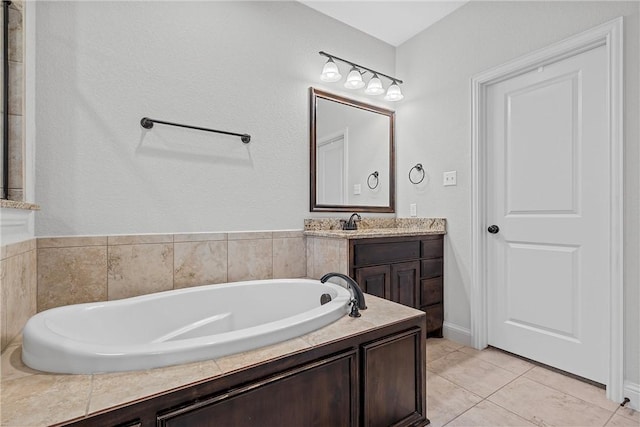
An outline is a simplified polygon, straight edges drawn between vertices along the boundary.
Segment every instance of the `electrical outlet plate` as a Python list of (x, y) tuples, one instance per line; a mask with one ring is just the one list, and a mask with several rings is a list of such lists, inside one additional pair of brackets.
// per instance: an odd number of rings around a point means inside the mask
[(417, 215), (417, 206), (414, 202), (413, 204), (410, 204), (410, 216), (412, 217), (416, 217)]
[(443, 173), (443, 185), (446, 186), (453, 186), (457, 185), (457, 171), (449, 171)]
[(355, 195), (360, 195), (361, 193), (361, 184), (354, 184), (353, 193)]

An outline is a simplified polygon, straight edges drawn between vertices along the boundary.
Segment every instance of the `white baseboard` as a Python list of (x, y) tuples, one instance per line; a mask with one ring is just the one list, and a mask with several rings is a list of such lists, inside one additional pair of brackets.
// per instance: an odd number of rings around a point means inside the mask
[(443, 324), (443, 333), (444, 337), (450, 340), (467, 346), (471, 346), (471, 333), (470, 329), (464, 328), (460, 326), (445, 321)]
[(625, 407), (629, 407), (637, 411), (640, 410), (640, 384), (630, 382), (625, 380), (624, 383), (624, 387), (623, 396), (629, 398), (630, 402), (625, 405)]

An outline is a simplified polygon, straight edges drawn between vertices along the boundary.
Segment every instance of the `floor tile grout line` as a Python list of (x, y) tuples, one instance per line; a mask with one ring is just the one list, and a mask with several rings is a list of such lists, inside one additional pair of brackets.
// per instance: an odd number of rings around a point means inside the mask
[(536, 366), (532, 366), (524, 372), (520, 374), (507, 383), (502, 386), (492, 393), (483, 399), (497, 406), (518, 417), (532, 424), (537, 424), (532, 421), (513, 411), (508, 408), (506, 408), (499, 404), (488, 399), (506, 387), (525, 375), (528, 372)]
[(483, 402), (487, 399), (483, 398), (482, 399), (482, 400), (474, 404), (470, 407), (465, 410), (461, 413), (455, 416), (444, 424), (443, 423), (443, 427), (445, 427), (455, 420), (463, 415), (469, 411), (474, 408), (479, 404)]
[[(525, 375), (540, 365), (533, 364), (527, 369), (521, 373), (517, 374), (516, 372), (510, 371), (488, 360), (478, 359), (516, 375), (518, 375), (510, 381), (502, 386), (486, 397), (480, 396), (458, 383), (437, 372), (430, 371), (464, 390), (481, 398), (482, 400), (476, 403), (451, 419), (445, 422), (444, 427), (449, 424), (481, 403), (486, 401), (499, 407), (525, 421), (536, 425), (534, 421), (526, 419), (521, 415), (490, 400), (490, 398), (510, 384), (522, 377), (535, 382), (541, 385), (549, 388), (557, 392), (565, 394), (581, 401), (588, 405), (593, 406), (604, 411), (608, 411), (610, 414), (603, 426), (606, 426), (613, 418), (620, 408), (613, 411), (598, 405), (587, 401), (569, 392), (564, 391), (535, 379), (529, 377)], [(466, 346), (463, 346), (456, 349), (449, 351), (442, 356), (427, 363), (427, 370), (429, 364), (446, 357), (452, 353), (458, 351)], [(473, 357), (475, 355), (461, 352)], [(625, 420), (630, 418), (625, 416)], [(455, 363), (457, 366), (459, 363)]]
[[(490, 394), (487, 398), (492, 395), (499, 390), (517, 379), (525, 374), (525, 373), (530, 371), (535, 366), (533, 366), (526, 371), (520, 374), (507, 370), (491, 363), (485, 361), (481, 359), (478, 360), (488, 363), (491, 365), (511, 374), (516, 375), (512, 380), (505, 384), (495, 391)], [(467, 391), (468, 391), (477, 395), (477, 393), (474, 392), (461, 385), (456, 382), (437, 372), (433, 372), (439, 375)], [(451, 366), (456, 366), (460, 365), (460, 363), (456, 363)], [(462, 352), (464, 354), (468, 354), (463, 352)], [(479, 395), (478, 395), (478, 396), (483, 397)]]
[[(508, 385), (519, 378), (524, 377), (525, 379), (533, 381), (541, 385), (552, 389), (553, 390), (575, 398), (590, 406), (595, 406), (604, 411), (610, 411), (597, 405), (592, 404), (577, 397), (551, 387), (538, 381), (535, 381), (528, 377), (525, 377), (525, 374), (535, 368), (534, 366), (522, 374), (518, 377), (506, 384), (502, 387), (487, 397), (486, 400), (522, 418), (533, 424), (537, 424), (533, 421), (529, 420), (505, 407), (496, 402), (489, 400), (489, 398)], [(602, 427), (606, 426), (615, 413), (617, 411), (614, 411)]]
[[(433, 373), (440, 376), (446, 380), (454, 384), (467, 392), (477, 396), (483, 399), (453, 418), (445, 423), (443, 427), (447, 425), (453, 421), (479, 404), (486, 401), (497, 406), (522, 419), (529, 423), (534, 424), (534, 423), (520, 415), (508, 409), (503, 407), (492, 401), (488, 399), (499, 391), (513, 382), (524, 375), (535, 367), (535, 365), (520, 374), (518, 374), (508, 371), (517, 376), (507, 383), (500, 387), (492, 393), (485, 397), (481, 396), (474, 392), (461, 385), (456, 382), (437, 373)], [(458, 349), (448, 353), (449, 354), (460, 350)], [(495, 366), (497, 365), (491, 364)]]
[[(617, 414), (627, 419), (633, 421), (637, 421), (631, 416), (627, 416), (627, 415), (622, 413), (624, 409), (625, 409), (624, 407), (620, 406), (618, 406), (615, 412), (615, 414)], [(626, 409), (630, 409), (636, 412), (640, 412), (633, 409), (627, 407)], [(622, 412), (621, 413), (617, 413), (620, 412)]]
[(614, 411), (603, 425), (603, 427), (606, 427), (613, 418), (615, 415), (617, 411), (618, 410)]
[[(531, 367), (535, 367), (538, 366), (532, 363), (521, 359), (510, 355), (504, 352), (499, 349), (497, 349), (500, 353), (515, 360), (519, 360), (534, 366)], [(484, 359), (479, 359), (481, 360), (491, 364), (495, 366), (513, 373), (514, 374), (519, 374), (516, 372), (514, 372), (507, 369), (491, 361)], [(484, 348), (483, 350), (479, 350), (480, 353), (484, 351)], [(527, 373), (528, 371), (533, 368), (531, 368), (527, 369)], [(471, 348), (473, 347), (468, 347)], [(464, 353), (467, 354), (469, 353)]]
[[(593, 405), (604, 410), (612, 412), (611, 410), (603, 407), (597, 404), (587, 401), (582, 398), (571, 393), (557, 388), (553, 386), (532, 378), (530, 377), (525, 377), (528, 379), (562, 393), (569, 395), (582, 401), (590, 405)], [(516, 378), (514, 380), (524, 375), (532, 370), (537, 367), (549, 370), (546, 368), (523, 360), (523, 361), (532, 365), (531, 367), (522, 373)], [(516, 372), (510, 371), (502, 367), (495, 363), (488, 360), (482, 359), (478, 359), (480, 360), (507, 371), (516, 374)], [(511, 356), (505, 353), (504, 352), (505, 356), (512, 357), (518, 360), (522, 360), (515, 357)], [(474, 355), (463, 352), (462, 353), (472, 356)], [(584, 382), (585, 385), (591, 385), (590, 383)], [(571, 378), (570, 376), (564, 376), (567, 378)], [(563, 375), (562, 373), (558, 373), (559, 375)], [(460, 351), (458, 349), (454, 351)], [(575, 381), (580, 381), (579, 379)], [(467, 346), (463, 346), (462, 348)], [(447, 353), (449, 354), (453, 352)], [(614, 413), (617, 411), (613, 411)], [(482, 350), (479, 351), (482, 352)], [(442, 358), (437, 359), (438, 360)]]
[(89, 413), (92, 397), (94, 385), (94, 381), (95, 375), (91, 373), (89, 392), (85, 409), (85, 414), (83, 415), (87, 416)]
[[(562, 393), (571, 396), (584, 402), (589, 405), (595, 406), (601, 409), (611, 412), (611, 410), (607, 408), (603, 408), (603, 407), (595, 403), (587, 401), (583, 398), (575, 395), (570, 392), (562, 390), (551, 385), (536, 379), (530, 377), (526, 377), (527, 379)], [(613, 412), (615, 413), (617, 411), (617, 407)], [(591, 385), (587, 383), (583, 383), (586, 385)], [(570, 376), (565, 378), (571, 378)], [(616, 402), (610, 401), (614, 403)], [(561, 375), (563, 374), (558, 374)]]

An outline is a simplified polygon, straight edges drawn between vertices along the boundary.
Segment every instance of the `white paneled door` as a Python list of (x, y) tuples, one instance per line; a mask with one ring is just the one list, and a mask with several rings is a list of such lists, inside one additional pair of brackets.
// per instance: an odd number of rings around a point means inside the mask
[(347, 203), (347, 194), (346, 190), (347, 176), (347, 131), (346, 131), (319, 140), (317, 151), (317, 190), (318, 204), (327, 205), (343, 205)]
[(609, 298), (610, 262), (609, 246), (610, 214), (610, 171), (607, 55), (606, 46), (599, 46), (562, 60), (488, 86), (486, 94), (487, 188), (487, 235), (488, 344), (601, 383), (607, 384), (610, 328)]

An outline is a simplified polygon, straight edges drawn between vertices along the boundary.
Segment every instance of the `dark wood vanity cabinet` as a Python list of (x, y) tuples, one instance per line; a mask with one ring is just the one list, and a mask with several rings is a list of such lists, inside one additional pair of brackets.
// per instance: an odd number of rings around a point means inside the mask
[(189, 405), (158, 415), (157, 427), (230, 426), (243, 426), (249, 424), (264, 426), (309, 426), (313, 425), (330, 426), (357, 426), (358, 402), (357, 397), (358, 383), (356, 350), (341, 354), (282, 373)]
[(425, 311), (427, 315), (427, 336), (442, 337), (442, 331), (444, 315), (443, 306), (443, 235), (429, 235), (427, 236), (393, 237), (362, 239), (350, 239), (349, 244), (349, 268), (351, 277), (355, 279), (362, 288), (364, 292)]
[(426, 366), (424, 316), (420, 315), (356, 335), (301, 351), (222, 376), (194, 383), (60, 425), (80, 427), (104, 426), (109, 427), (139, 426), (143, 427), (294, 426), (372, 427), (396, 426), (415, 427), (427, 425), (426, 410)]

